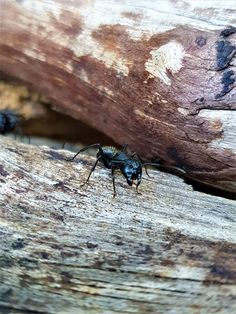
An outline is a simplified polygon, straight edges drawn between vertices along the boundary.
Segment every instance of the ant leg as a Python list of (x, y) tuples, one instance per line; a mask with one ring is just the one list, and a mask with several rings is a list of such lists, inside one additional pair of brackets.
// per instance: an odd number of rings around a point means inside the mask
[(14, 139), (17, 140), (17, 135), (19, 135), (20, 139), (20, 141), (24, 143), (24, 136), (23, 131), (20, 125), (17, 124), (15, 128), (13, 129), (14, 135)]
[(126, 152), (127, 150), (128, 144), (124, 144), (122, 147), (122, 151)]
[(160, 164), (156, 163), (142, 163), (142, 166), (144, 166), (145, 171), (148, 176), (153, 179), (154, 177), (149, 175), (147, 171), (147, 169), (146, 165), (155, 166), (160, 166)]
[(142, 164), (143, 166), (147, 165), (156, 166), (161, 166), (161, 164), (160, 163), (150, 162), (146, 162)]
[(150, 176), (147, 170), (147, 168), (144, 164), (144, 168), (146, 173), (148, 177), (153, 178), (153, 176)]
[(88, 183), (89, 180), (92, 173), (95, 169), (97, 165), (99, 160), (100, 160), (100, 157), (98, 158), (97, 159), (90, 172), (88, 177), (86, 181), (82, 186), (83, 186)]
[(72, 158), (68, 159), (68, 161), (73, 161), (81, 152), (85, 151), (90, 148), (95, 147), (100, 149), (98, 150), (102, 150), (102, 148), (100, 144), (94, 144), (87, 146), (78, 151)]
[(140, 185), (141, 181), (142, 180), (138, 180), (136, 186), (136, 190), (137, 194), (141, 194), (138, 190), (138, 186)]
[(113, 197), (117, 196), (116, 195), (115, 180), (115, 169), (113, 166), (111, 169), (113, 184)]
[(148, 177), (153, 178), (153, 176), (150, 176), (147, 170), (146, 166), (144, 166), (145, 171)]

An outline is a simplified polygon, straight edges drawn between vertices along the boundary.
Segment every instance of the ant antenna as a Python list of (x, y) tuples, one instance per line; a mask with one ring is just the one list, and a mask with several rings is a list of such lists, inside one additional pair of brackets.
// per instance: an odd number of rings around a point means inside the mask
[(85, 147), (79, 150), (72, 158), (68, 159), (68, 161), (72, 161), (81, 153), (85, 151), (90, 148), (95, 147), (99, 149), (99, 150), (103, 150), (102, 149), (101, 145), (97, 143), (98, 144), (93, 144)]
[(180, 173), (182, 174), (186, 174), (186, 171), (185, 170), (178, 167), (167, 165), (162, 164), (153, 162), (146, 162), (142, 164), (143, 166), (147, 165), (154, 166), (163, 167), (165, 169), (169, 169), (176, 170)]

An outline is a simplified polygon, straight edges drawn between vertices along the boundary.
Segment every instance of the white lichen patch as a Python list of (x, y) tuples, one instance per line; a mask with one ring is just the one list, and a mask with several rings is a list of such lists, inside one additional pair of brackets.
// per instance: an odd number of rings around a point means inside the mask
[(212, 124), (209, 124), (213, 127), (211, 128), (218, 129), (220, 125), (220, 128), (223, 132), (222, 136), (219, 138), (212, 141), (209, 145), (212, 148), (220, 148), (229, 149), (236, 153), (236, 119), (236, 111), (230, 110), (211, 110), (205, 109), (200, 111), (199, 116), (202, 117), (206, 118)]
[(87, 73), (84, 69), (81, 69), (78, 75), (80, 79), (89, 84), (91, 83)]
[(183, 46), (178, 42), (172, 41), (156, 49), (153, 49), (150, 53), (152, 57), (148, 59), (145, 64), (145, 68), (153, 77), (157, 77), (167, 85), (171, 85), (171, 80), (167, 73), (167, 69), (172, 73), (177, 73), (181, 69), (182, 65), (182, 61), (185, 54)]
[[(227, 12), (227, 20), (230, 21), (234, 18), (234, 12), (231, 10), (234, 0), (229, 0), (225, 1), (221, 0), (215, 1), (213, 6), (206, 1), (200, 0), (195, 2), (188, 0), (180, 2), (171, 1), (151, 1), (141, 0), (139, 1), (131, 0), (127, 3), (122, 1), (112, 1), (112, 11), (110, 1), (101, 1), (97, 0), (89, 1), (69, 1), (65, 7), (67, 8), (73, 18), (81, 22), (82, 33), (74, 34), (69, 34), (58, 29), (58, 23), (65, 25), (68, 21), (63, 20), (64, 9), (63, 5), (56, 4), (56, 1), (24, 0), (18, 6), (25, 13), (18, 16), (23, 27), (30, 25), (31, 34), (39, 34), (43, 38), (47, 38), (56, 45), (72, 50), (77, 57), (86, 56), (91, 56), (97, 60), (103, 62), (107, 68), (116, 70), (118, 75), (128, 76), (129, 72), (129, 60), (119, 54), (119, 51), (109, 50), (93, 38), (92, 33), (100, 30), (103, 25), (115, 26), (119, 25), (123, 26), (129, 37), (134, 40), (147, 40), (153, 36), (175, 28), (180, 25), (187, 25), (190, 27), (196, 27), (204, 29), (221, 29), (225, 24), (225, 16)], [(152, 51), (150, 60), (146, 62), (147, 71), (150, 72), (149, 78), (153, 76), (158, 77), (168, 85), (172, 82), (166, 73), (166, 68), (174, 73), (181, 67), (181, 63), (183, 52), (182, 46), (174, 41), (170, 43)], [(37, 51), (30, 51), (33, 47), (28, 47), (25, 53), (34, 57), (38, 57), (43, 62), (44, 55), (39, 56)], [(48, 60), (47, 54), (47, 62), (54, 64), (58, 60)], [(209, 8), (216, 8), (211, 10), (211, 14), (209, 17)], [(130, 12), (128, 16), (124, 12)], [(70, 73), (71, 69), (66, 68)], [(56, 24), (51, 22), (56, 20)], [(129, 18), (133, 16), (137, 18)]]
[[(117, 73), (121, 73), (125, 76), (128, 76), (129, 72), (129, 70), (128, 66), (130, 62), (123, 57), (119, 56), (118, 52), (116, 51), (109, 50), (105, 49), (102, 45), (92, 38), (92, 34), (86, 31), (79, 35), (76, 39), (71, 46), (69, 43), (69, 48), (73, 51), (77, 58), (88, 55), (92, 56), (95, 59), (99, 61), (103, 62), (106, 67), (109, 68), (113, 69), (117, 71)], [(81, 42), (86, 42), (86, 45), (81, 46)]]
[(105, 94), (109, 96), (114, 96), (114, 95), (113, 91), (106, 87), (106, 86), (101, 85), (97, 87), (100, 89), (98, 90), (100, 90)]
[[(107, 51), (102, 48), (103, 51), (102, 52), (100, 55), (96, 54), (96, 50), (94, 54), (100, 61), (101, 61), (109, 68), (113, 68), (119, 73), (123, 73), (126, 77), (129, 73), (129, 69), (127, 65), (128, 63), (128, 61), (123, 58), (119, 57), (114, 51)], [(99, 47), (97, 51), (100, 52), (99, 49), (100, 51)]]
[(187, 116), (189, 114), (189, 110), (186, 109), (181, 107), (178, 107), (177, 110), (178, 112), (185, 116)]

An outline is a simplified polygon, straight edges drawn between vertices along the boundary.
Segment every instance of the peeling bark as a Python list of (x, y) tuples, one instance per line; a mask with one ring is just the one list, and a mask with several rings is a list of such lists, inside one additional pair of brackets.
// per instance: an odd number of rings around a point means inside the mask
[[(156, 2), (150, 1), (122, 1), (107, 2), (101, 1), (33, 1), (26, 0), (18, 2), (1, 1), (2, 10), (0, 45), (1, 52), (0, 59), (1, 69), (4, 73), (18, 78), (28, 83), (36, 90), (47, 96), (63, 110), (67, 113), (98, 129), (120, 144), (128, 143), (132, 149), (147, 159), (162, 159), (186, 170), (189, 176), (195, 179), (228, 191), (236, 191), (235, 109), (236, 104), (235, 73), (236, 60), (235, 1), (160, 1)], [(214, 111), (213, 118), (210, 111)]]
[(0, 166), (0, 306), (1, 313), (18, 313), (22, 312), (39, 313), (164, 313), (172, 312), (184, 314), (195, 313), (231, 313), (235, 307), (236, 279), (236, 269), (235, 258), (236, 250), (235, 205), (234, 201), (194, 191), (181, 179), (172, 175), (152, 170), (149, 171), (153, 178), (144, 177), (140, 187), (141, 194), (137, 195), (134, 189), (128, 186), (122, 176), (117, 176), (117, 198), (113, 199), (111, 177), (108, 170), (98, 167), (92, 176), (89, 186), (81, 188), (95, 159), (81, 155), (74, 163), (64, 160), (72, 155), (67, 151), (54, 151), (48, 147), (36, 147), (20, 144), (14, 141), (1, 137)]

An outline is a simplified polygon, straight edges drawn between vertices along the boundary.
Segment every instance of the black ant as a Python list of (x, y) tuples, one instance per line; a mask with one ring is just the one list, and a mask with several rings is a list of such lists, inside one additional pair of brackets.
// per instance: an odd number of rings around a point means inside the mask
[(93, 148), (98, 148), (97, 159), (89, 174), (88, 178), (84, 184), (88, 182), (92, 173), (95, 169), (99, 161), (103, 164), (105, 168), (111, 169), (112, 178), (113, 182), (113, 197), (117, 196), (116, 195), (115, 180), (115, 170), (118, 168), (126, 179), (128, 184), (132, 187), (133, 181), (136, 181), (136, 189), (137, 191), (142, 179), (142, 167), (145, 167), (146, 174), (149, 176), (145, 165), (160, 165), (157, 163), (151, 163), (147, 162), (143, 163), (143, 162), (139, 155), (136, 153), (129, 154), (127, 151), (127, 145), (124, 145), (122, 150), (119, 150), (113, 147), (103, 147), (99, 144), (93, 144), (83, 148), (76, 153), (73, 158), (69, 159), (69, 161), (73, 161), (80, 153), (85, 151), (90, 148), (95, 147)]
[(17, 128), (23, 119), (21, 115), (18, 114), (13, 111), (7, 110), (4, 110), (0, 111), (0, 134), (2, 134), (4, 135), (11, 132)]

